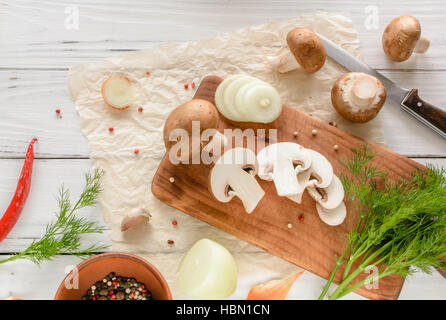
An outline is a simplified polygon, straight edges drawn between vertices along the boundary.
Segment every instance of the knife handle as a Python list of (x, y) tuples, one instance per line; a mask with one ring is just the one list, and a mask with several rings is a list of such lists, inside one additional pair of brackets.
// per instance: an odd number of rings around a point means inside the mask
[(445, 138), (446, 138), (446, 111), (432, 105), (422, 100), (418, 95), (418, 89), (412, 89), (401, 103), (403, 107), (408, 108), (405, 110), (412, 114), (425, 124), (433, 129)]

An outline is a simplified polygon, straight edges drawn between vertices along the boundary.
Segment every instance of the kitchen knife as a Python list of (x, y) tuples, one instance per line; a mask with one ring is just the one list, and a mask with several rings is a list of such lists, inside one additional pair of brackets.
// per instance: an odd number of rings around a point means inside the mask
[(402, 108), (404, 110), (432, 129), (446, 139), (446, 111), (436, 107), (422, 100), (418, 95), (418, 89), (407, 89), (399, 86), (361, 61), (356, 58), (339, 46), (318, 33), (318, 35), (326, 48), (327, 55), (352, 72), (361, 72), (369, 74), (379, 79), (386, 88), (387, 96), (388, 97), (398, 103)]

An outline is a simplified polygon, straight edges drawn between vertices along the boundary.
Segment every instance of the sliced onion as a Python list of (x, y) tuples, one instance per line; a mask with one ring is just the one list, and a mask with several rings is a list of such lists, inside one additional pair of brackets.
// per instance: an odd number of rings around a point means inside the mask
[(245, 121), (268, 123), (273, 121), (279, 117), (282, 109), (282, 105), (280, 97), (277, 91), (267, 83), (263, 82), (264, 83), (255, 83), (247, 88), (246, 90), (240, 90), (239, 95), (237, 98), (247, 111), (248, 115), (246, 116)]
[(215, 103), (217, 108), (222, 115), (227, 118), (230, 119), (234, 118), (236, 116), (229, 112), (224, 102), (224, 93), (226, 92), (226, 88), (234, 81), (241, 77), (243, 77), (246, 75), (242, 75), (238, 74), (240, 75), (235, 75), (227, 77), (225, 80), (220, 83), (216, 90), (215, 95)]
[(244, 75), (243, 77), (238, 78), (226, 87), (224, 94), (224, 102), (225, 106), (229, 111), (229, 113), (232, 113), (235, 118), (241, 119), (245, 118), (247, 113), (245, 107), (237, 105), (237, 99), (238, 93), (244, 88), (253, 84), (260, 81), (256, 78), (249, 76)]
[(244, 75), (234, 75), (224, 80), (218, 87), (216, 91), (215, 98), (216, 105), (221, 114), (230, 120), (240, 122), (251, 122), (270, 123), (277, 119), (280, 115), (282, 108), (282, 104), (280, 96), (276, 90), (272, 86), (265, 82), (252, 76)]

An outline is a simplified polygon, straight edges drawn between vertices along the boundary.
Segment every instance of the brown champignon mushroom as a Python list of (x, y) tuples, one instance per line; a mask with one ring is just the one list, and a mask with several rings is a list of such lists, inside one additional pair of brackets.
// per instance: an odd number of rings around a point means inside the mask
[(389, 23), (384, 31), (382, 38), (382, 43), (384, 51), (390, 59), (397, 62), (401, 62), (409, 59), (413, 52), (420, 53), (424, 53), (428, 50), (430, 43), (428, 39), (421, 36), (421, 27), (419, 22), (415, 17), (408, 15), (403, 15), (394, 19)]
[(386, 96), (386, 90), (380, 80), (368, 74), (357, 72), (351, 72), (345, 74), (338, 78), (333, 87), (331, 93), (332, 104), (339, 114), (350, 121), (355, 122), (363, 123), (375, 118), (385, 102)]
[[(179, 137), (171, 137), (174, 133), (175, 129), (183, 129), (187, 134), (189, 150), (188, 155), (177, 155), (181, 160), (182, 163), (188, 163), (195, 155), (200, 154), (203, 149), (212, 141), (218, 143), (223, 147), (226, 143), (225, 136), (217, 131), (219, 120), (218, 112), (216, 108), (211, 102), (200, 99), (193, 99), (179, 106), (171, 112), (166, 121), (164, 127), (163, 137), (165, 146), (168, 151), (176, 144), (180, 141)], [(200, 143), (196, 145), (192, 142), (193, 126), (193, 121), (198, 121), (199, 125)], [(210, 141), (205, 141), (201, 140), (203, 132), (207, 130), (215, 130), (211, 136)]]
[(320, 38), (311, 30), (302, 26), (301, 28), (294, 28), (288, 33), (286, 38), (290, 51), (276, 57), (267, 57), (268, 60), (274, 69), (275, 69), (279, 72), (283, 73), (300, 68), (304, 69), (307, 73), (313, 73), (321, 69), (325, 62), (326, 58), (326, 50)]

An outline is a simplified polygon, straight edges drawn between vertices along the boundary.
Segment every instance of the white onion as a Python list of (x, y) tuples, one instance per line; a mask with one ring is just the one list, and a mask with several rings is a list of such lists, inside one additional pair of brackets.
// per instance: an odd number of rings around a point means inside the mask
[(265, 82), (252, 76), (244, 75), (235, 75), (227, 78), (219, 85), (216, 91), (215, 98), (216, 105), (221, 114), (230, 120), (240, 122), (251, 122), (270, 123), (277, 119), (280, 115), (282, 108), (282, 104), (280, 96), (276, 90), (272, 86)]
[(246, 116), (246, 112), (245, 108), (238, 106), (236, 100), (237, 95), (241, 90), (241, 89), (254, 83), (259, 80), (253, 77), (244, 75), (244, 76), (240, 77), (236, 79), (230, 84), (226, 87), (224, 94), (224, 104), (227, 109), (229, 113), (233, 115), (233, 118), (243, 118)]
[(225, 103), (224, 102), (224, 94), (226, 91), (226, 89), (231, 83), (239, 78), (246, 76), (244, 75), (238, 74), (240, 75), (235, 75), (227, 77), (217, 88), (216, 92), (215, 93), (215, 101), (217, 108), (221, 114), (225, 117), (229, 119), (235, 118), (235, 115), (231, 114), (228, 110)]
[(196, 299), (223, 299), (228, 297), (234, 293), (237, 283), (237, 268), (234, 260), (230, 252), (225, 248), (219, 244), (208, 239), (201, 239), (194, 244), (184, 257), (179, 269), (179, 283), (182, 290), (190, 297)]

